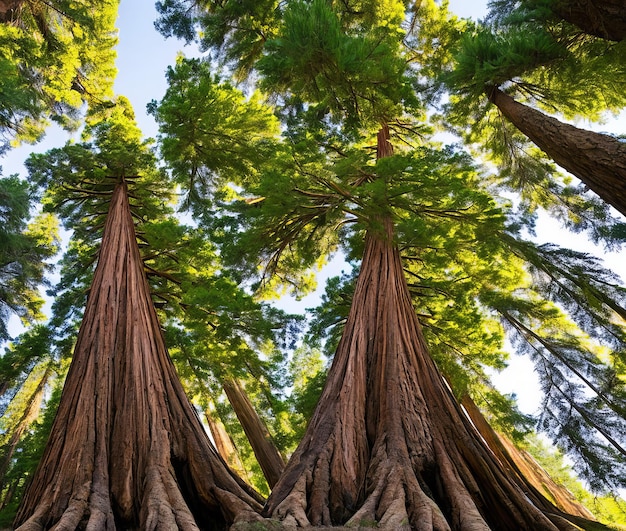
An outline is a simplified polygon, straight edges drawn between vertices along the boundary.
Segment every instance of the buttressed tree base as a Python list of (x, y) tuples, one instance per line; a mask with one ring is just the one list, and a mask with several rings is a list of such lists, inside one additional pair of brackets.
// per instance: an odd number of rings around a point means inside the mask
[[(523, 490), (502, 467), (462, 410), (430, 356), (408, 291), (398, 248), (394, 241), (393, 220), (389, 215), (368, 230), (362, 263), (349, 315), (322, 395), (303, 439), (269, 498), (267, 508), (270, 516), (297, 527), (342, 525), (399, 530), (574, 530), (597, 524), (582, 518), (565, 514), (538, 493)], [(383, 127), (378, 137), (378, 157), (391, 155), (388, 131)]]
[(119, 183), (114, 191), (104, 231), (99, 259), (60, 404), (45, 452), (19, 509), (15, 523), (20, 531), (48, 529), (162, 529), (224, 529), (237, 520), (258, 520), (261, 507), (256, 494), (227, 467), (212, 446), (195, 411), (186, 396), (167, 352), (139, 253), (125, 183)]

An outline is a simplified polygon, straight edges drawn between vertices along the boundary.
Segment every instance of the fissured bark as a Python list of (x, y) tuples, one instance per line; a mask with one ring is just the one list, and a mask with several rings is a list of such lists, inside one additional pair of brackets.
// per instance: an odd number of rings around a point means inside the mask
[(586, 33), (605, 39), (615, 41), (622, 41), (626, 36), (626, 6), (622, 0), (557, 0), (552, 7), (555, 14), (581, 29)]
[(601, 198), (626, 216), (626, 144), (608, 135), (585, 130), (562, 122), (518, 102), (497, 88), (492, 88), (488, 94), (490, 99), (500, 110), (504, 116), (560, 166), (577, 177)]
[[(458, 530), (469, 531), (494, 529), (571, 530), (576, 529), (558, 509), (545, 510), (548, 501), (524, 493), (506, 473), (461, 408), (430, 357), (408, 291), (397, 246), (393, 243), (393, 224), (391, 218), (384, 218), (368, 231), (362, 263), (350, 312), (319, 402), (303, 438), (266, 504), (267, 515), (284, 521), (285, 526), (353, 525), (391, 530)], [(379, 156), (392, 152), (384, 127), (379, 135)]]
[(98, 264), (88, 299), (74, 354), (50, 437), (42, 459), (20, 506), (15, 523), (22, 531), (54, 528), (59, 530), (88, 529), (196, 530), (200, 528), (223, 529), (238, 519), (258, 519), (259, 504), (252, 490), (231, 472), (211, 445), (195, 410), (187, 399), (166, 349), (140, 256), (128, 201), (126, 184), (122, 183), (114, 191), (104, 231)]

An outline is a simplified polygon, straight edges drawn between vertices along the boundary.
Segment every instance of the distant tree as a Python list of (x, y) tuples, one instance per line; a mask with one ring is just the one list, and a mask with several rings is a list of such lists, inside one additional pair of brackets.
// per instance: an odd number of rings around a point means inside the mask
[[(603, 25), (590, 15), (597, 14), (612, 3), (539, 1), (511, 2), (504, 0), (493, 3), (489, 24), (469, 28), (461, 39), (455, 57), (453, 71), (444, 76), (451, 91), (459, 97), (453, 97), (448, 118), (468, 139), (482, 141), (492, 159), (508, 169), (517, 164), (519, 174), (526, 173), (526, 182), (531, 181), (530, 174), (546, 174), (552, 170), (535, 154), (533, 163), (523, 161), (530, 151), (485, 104), (489, 101), (494, 104), (503, 116), (561, 167), (577, 177), (603, 200), (625, 215), (626, 203), (621, 185), (626, 171), (626, 148), (619, 138), (578, 128), (552, 116), (557, 113), (566, 118), (583, 117), (598, 121), (609, 112), (619, 112), (626, 103), (620, 86), (625, 73), (623, 51), (620, 45), (587, 35), (581, 35), (579, 29), (554, 16), (555, 12), (574, 16), (579, 8), (590, 16), (587, 22), (599, 28)], [(623, 8), (613, 4), (615, 22), (626, 13)], [(552, 186), (544, 176), (541, 186), (548, 189)]]

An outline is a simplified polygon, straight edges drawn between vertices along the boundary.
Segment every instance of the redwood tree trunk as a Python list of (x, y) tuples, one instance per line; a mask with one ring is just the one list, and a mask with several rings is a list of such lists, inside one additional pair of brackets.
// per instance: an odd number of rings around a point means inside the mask
[(264, 422), (259, 416), (239, 383), (234, 380), (227, 380), (223, 382), (224, 390), (246, 435), (270, 488), (273, 488), (283, 471), (285, 465), (282, 457), (278, 451)]
[(489, 95), (490, 99), (513, 124), (559, 165), (577, 177), (606, 202), (611, 205), (626, 216), (626, 144), (606, 135), (585, 130), (561, 122), (538, 111), (517, 102), (512, 98), (498, 89), (493, 89)]
[(211, 445), (195, 410), (187, 399), (167, 352), (141, 261), (128, 202), (126, 185), (122, 182), (115, 189), (104, 231), (100, 256), (78, 336), (74, 354), (50, 437), (38, 468), (19, 508), (15, 524), (22, 530), (42, 530), (54, 526), (58, 530), (89, 529), (195, 530), (199, 528), (223, 529), (237, 519), (258, 519), (259, 505), (252, 491), (230, 471)]
[(583, 30), (584, 32), (607, 40), (620, 41), (626, 37), (626, 7), (623, 0), (557, 0), (552, 7), (553, 11), (560, 17)]
[[(575, 529), (556, 508), (551, 512), (543, 510), (545, 500), (529, 497), (508, 477), (460, 407), (429, 356), (405, 280), (397, 247), (393, 242), (393, 226), (391, 218), (381, 220), (382, 229), (370, 229), (366, 237), (364, 255), (351, 309), (319, 402), (302, 441), (273, 490), (266, 506), (268, 515), (284, 520), (287, 525), (359, 525), (394, 530), (460, 530), (469, 531), (494, 529), (571, 530)], [(390, 147), (383, 129), (379, 135), (379, 154), (389, 154)]]

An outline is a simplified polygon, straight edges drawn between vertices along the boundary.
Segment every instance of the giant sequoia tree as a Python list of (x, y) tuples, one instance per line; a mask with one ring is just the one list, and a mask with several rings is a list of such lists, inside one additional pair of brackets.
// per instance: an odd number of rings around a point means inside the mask
[(101, 251), (71, 366), (46, 451), (18, 512), (15, 524), (21, 529), (44, 529), (55, 525), (69, 529), (79, 528), (82, 522), (97, 529), (123, 527), (196, 529), (200, 526), (223, 526), (237, 519), (255, 514), (259, 503), (226, 466), (210, 444), (196, 413), (186, 397), (166, 350), (140, 257), (127, 195), (127, 185), (123, 182), (115, 187), (104, 232)]
[[(350, 312), (323, 392), (303, 440), (269, 499), (267, 507), (270, 514), (300, 526), (344, 523), (358, 525), (374, 522), (386, 529), (494, 529), (499, 528), (566, 529), (573, 528), (548, 501), (538, 496), (530, 499), (502, 470), (493, 455), (464, 414), (428, 353), (406, 283), (390, 216), (384, 216), (377, 225), (367, 231), (364, 254)], [(391, 155), (389, 142), (384, 128), (377, 139), (379, 156)]]
[[(225, 67), (218, 76), (211, 61), (181, 59), (166, 73), (170, 87), (162, 101), (149, 106), (161, 127), (161, 151), (198, 227), (184, 228), (170, 218), (170, 180), (133, 124), (123, 100), (100, 107), (102, 122), (87, 126), (85, 140), (30, 159), (31, 178), (47, 191), (42, 201), (75, 231), (64, 265), (52, 326), (24, 336), (15, 347), (15, 360), (41, 342), (40, 358), (21, 365), (47, 374), (51, 341), (59, 353), (68, 354), (86, 287), (91, 285), (71, 367), (47, 447), (15, 521), (23, 528), (225, 528), (237, 520), (259, 520), (260, 500), (225, 465), (210, 444), (183, 390), (226, 420), (222, 386), (239, 406), (245, 401), (230, 382), (242, 382), (264, 409), (280, 412), (272, 428), (286, 448), (289, 421), (272, 391), (292, 384), (271, 374), (281, 357), (271, 342), (286, 319), (253, 300), (282, 290), (301, 295), (311, 287), (312, 270), (340, 248), (361, 269), (349, 296), (327, 380), (301, 442), (281, 475), (279, 459), (266, 463), (274, 487), (264, 513), (290, 527), (346, 524), (391, 529), (594, 529), (602, 526), (550, 503), (506, 456), (474, 405), (487, 406), (488, 418), (502, 424), (516, 416), (507, 398), (492, 392), (486, 367), (502, 367), (505, 332), (540, 370), (545, 400), (540, 426), (580, 459), (590, 480), (623, 487), (626, 421), (623, 350), (626, 293), (599, 264), (578, 253), (524, 241), (521, 236), (539, 205), (584, 222), (613, 244), (619, 243), (618, 225), (597, 200), (575, 197), (567, 186), (537, 192), (554, 168), (503, 127), (475, 128), (463, 138), (485, 146), (490, 131), (505, 131), (492, 155), (502, 174), (480, 170), (461, 147), (440, 145), (427, 109), (440, 85), (431, 81), (451, 61), (450, 44), (474, 26), (455, 19), (433, 1), (308, 0), (255, 2), (166, 0), (160, 3), (162, 32), (200, 40)], [(567, 90), (544, 65), (611, 64), (612, 56), (593, 59), (597, 44), (585, 44), (568, 60), (565, 29), (548, 49), (530, 36), (524, 47), (535, 51), (498, 67), (495, 85), (507, 90), (516, 83), (522, 92)], [(522, 186), (519, 213), (498, 195), (503, 181), (532, 183), (532, 193)], [(490, 106), (482, 77), (468, 90), (471, 112)], [(261, 89), (247, 97), (221, 79), (227, 71)], [(95, 273), (90, 258), (101, 233), (85, 230), (86, 224), (105, 227)], [(41, 388), (30, 379), (20, 392), (37, 406)], [(25, 432), (30, 408), (14, 416), (16, 437)], [(618, 77), (619, 68), (599, 76), (595, 95)], [(624, 105), (622, 93), (606, 91), (610, 109)], [(563, 97), (572, 112), (584, 98), (574, 89), (575, 97)], [(582, 110), (594, 116), (601, 111), (597, 97)], [(5, 2), (0, 8), (5, 15), (26, 4)], [(163, 336), (152, 299), (167, 320)], [(9, 436), (6, 455), (20, 453)], [(272, 106), (263, 104), (261, 91), (271, 97)], [(171, 364), (164, 338), (173, 347)], [(293, 382), (296, 395), (304, 382)]]

